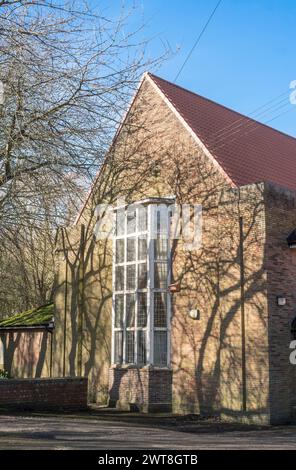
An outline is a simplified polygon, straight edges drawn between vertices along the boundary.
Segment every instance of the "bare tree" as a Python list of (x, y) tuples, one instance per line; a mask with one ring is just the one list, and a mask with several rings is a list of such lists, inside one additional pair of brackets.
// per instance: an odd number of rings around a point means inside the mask
[[(3, 225), (0, 237), (0, 318), (24, 310), (49, 303), (52, 299), (54, 280), (54, 274), (56, 270), (54, 253), (57, 228), (60, 223), (69, 225), (77, 212), (77, 206), (73, 202), (73, 196), (66, 191), (56, 191), (51, 194), (47, 193), (39, 197), (39, 207), (32, 205), (21, 208), (22, 215), (27, 210), (24, 223), (21, 217), (18, 222), (10, 225)], [(27, 222), (30, 216), (30, 223)]]
[(115, 128), (119, 122), (139, 75), (147, 65), (145, 57), (145, 43), (136, 43), (137, 32), (124, 34), (126, 17), (122, 15), (117, 21), (111, 21), (92, 11), (84, 1), (63, 2), (58, 6), (51, 2), (20, 2), (1, 1), (0, 6), (0, 79), (4, 86), (4, 98), (0, 111), (0, 215), (4, 207), (15, 209), (25, 197), (40, 193), (39, 181), (42, 177), (42, 191), (57, 185), (69, 184), (69, 172), (89, 177), (100, 165)]
[[(48, 298), (48, 291), (41, 293), (36, 288), (36, 273), (46, 259), (47, 279), (51, 277), (52, 263), (47, 254), (52, 232), (68, 215), (68, 207), (76, 207), (94, 175), (101, 166), (111, 139), (120, 121), (141, 74), (146, 68), (157, 65), (162, 58), (148, 60), (146, 52), (147, 41), (138, 41), (140, 29), (130, 32), (129, 12), (122, 11), (118, 19), (109, 19), (90, 7), (86, 1), (78, 0), (54, 2), (45, 0), (27, 1), (0, 1), (0, 78), (3, 94), (0, 104), (0, 241), (2, 245), (0, 267), (2, 306), (4, 313), (11, 313), (22, 306), (33, 306)], [(40, 266), (33, 265), (39, 260)], [(19, 277), (17, 282), (10, 281)]]

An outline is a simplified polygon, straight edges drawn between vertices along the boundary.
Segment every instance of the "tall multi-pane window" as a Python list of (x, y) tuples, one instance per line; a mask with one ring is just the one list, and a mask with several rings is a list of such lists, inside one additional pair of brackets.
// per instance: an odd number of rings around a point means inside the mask
[(133, 364), (140, 366), (151, 364), (158, 366), (167, 366), (169, 362), (170, 299), (168, 287), (170, 275), (169, 224), (169, 201), (150, 201), (144, 203), (117, 209), (116, 214), (116, 229), (114, 245), (113, 280), (113, 364)]

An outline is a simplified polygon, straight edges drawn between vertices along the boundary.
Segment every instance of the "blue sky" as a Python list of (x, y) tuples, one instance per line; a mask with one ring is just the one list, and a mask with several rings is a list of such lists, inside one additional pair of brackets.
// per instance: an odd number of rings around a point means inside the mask
[[(270, 105), (286, 106), (268, 110), (263, 116), (251, 115), (264, 122), (285, 111), (290, 111), (268, 124), (296, 137), (296, 105), (292, 106), (289, 102), (289, 85), (292, 80), (296, 80), (296, 63), (295, 59), (296, 47), (296, 2), (292, 0), (223, 0), (201, 40), (179, 78), (177, 83), (198, 93), (245, 114), (250, 115), (254, 110), (286, 92), (286, 94)], [(127, 7), (137, 6), (130, 28), (144, 21), (146, 26), (142, 33), (143, 37), (153, 38), (150, 44), (149, 55), (158, 55), (163, 49), (163, 42), (168, 42), (173, 50), (180, 48), (180, 52), (163, 64), (157, 73), (164, 78), (173, 81), (185, 58), (218, 0), (125, 0)], [(109, 16), (117, 16), (122, 0), (93, 0), (94, 4), (100, 5)]]

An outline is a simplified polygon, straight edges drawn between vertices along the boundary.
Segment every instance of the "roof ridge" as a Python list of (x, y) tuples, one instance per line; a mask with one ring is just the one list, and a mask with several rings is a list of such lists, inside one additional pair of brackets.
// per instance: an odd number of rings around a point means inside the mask
[[(265, 123), (263, 123), (240, 112), (226, 106), (211, 99), (201, 95), (189, 89), (183, 87), (163, 78), (149, 72), (148, 74), (152, 79), (155, 78), (158, 80), (163, 81), (167, 83), (171, 86), (173, 86), (181, 90), (194, 95), (195, 96), (222, 108), (226, 109), (226, 110), (236, 114), (242, 118), (253, 122), (261, 126), (263, 126), (273, 131), (291, 139), (296, 142), (296, 137), (279, 130)], [(162, 90), (165, 94), (167, 93)]]

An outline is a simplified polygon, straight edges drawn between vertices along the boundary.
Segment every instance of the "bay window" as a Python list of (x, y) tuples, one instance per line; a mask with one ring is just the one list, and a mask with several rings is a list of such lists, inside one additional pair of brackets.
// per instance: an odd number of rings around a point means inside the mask
[(151, 200), (116, 209), (116, 226), (114, 242), (113, 267), (113, 307), (112, 330), (112, 363), (117, 364), (133, 364), (140, 367), (149, 364), (161, 367), (169, 366), (170, 332), (170, 295), (168, 291), (168, 286), (170, 279), (170, 247), (169, 240), (170, 212), (171, 199)]

